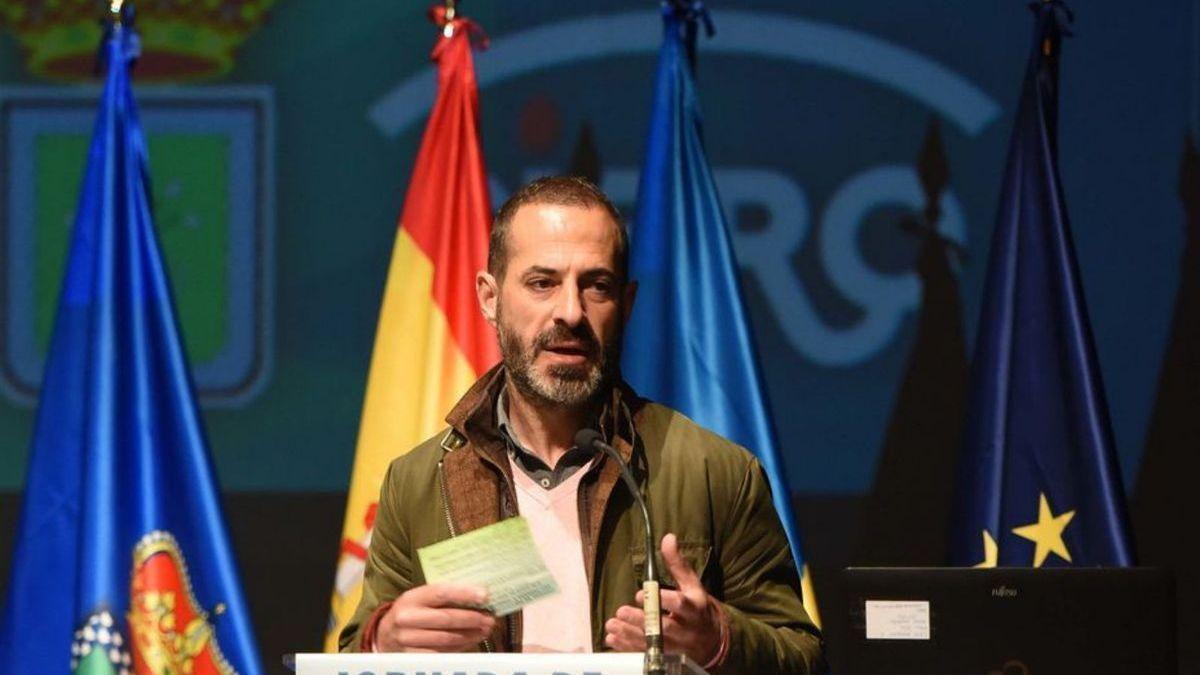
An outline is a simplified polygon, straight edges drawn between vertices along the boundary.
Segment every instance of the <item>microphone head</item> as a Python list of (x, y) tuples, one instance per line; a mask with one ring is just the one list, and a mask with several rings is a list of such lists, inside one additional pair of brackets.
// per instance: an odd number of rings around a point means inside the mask
[(603, 442), (603, 437), (599, 432), (591, 428), (582, 428), (575, 434), (574, 441), (577, 448), (593, 450), (598, 449), (597, 442)]

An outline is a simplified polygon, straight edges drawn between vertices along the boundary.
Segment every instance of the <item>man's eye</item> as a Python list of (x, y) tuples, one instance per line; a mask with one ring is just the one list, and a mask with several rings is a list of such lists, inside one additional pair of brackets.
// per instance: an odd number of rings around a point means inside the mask
[(537, 278), (529, 280), (528, 285), (535, 290), (547, 290), (553, 286), (553, 282), (549, 279), (543, 278)]
[(593, 294), (600, 297), (611, 297), (613, 290), (613, 284), (606, 282), (594, 282), (588, 290)]

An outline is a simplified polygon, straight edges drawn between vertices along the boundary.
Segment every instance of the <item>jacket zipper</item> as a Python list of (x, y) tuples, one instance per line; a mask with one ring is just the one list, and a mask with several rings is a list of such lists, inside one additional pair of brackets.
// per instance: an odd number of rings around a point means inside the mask
[[(438, 471), (439, 485), (443, 502), (443, 512), (452, 539), (457, 536), (457, 530), (453, 522), (449, 505), (448, 494), (443, 467), (443, 462), (439, 461), (437, 467)], [(495, 650), (489, 638), (485, 638), (482, 643), (486, 652), (492, 654)], [(511, 620), (509, 624), (511, 628)]]
[(452, 519), (448, 499), (448, 490), (446, 484), (443, 467), (443, 462), (439, 461), (437, 466), (438, 472), (440, 490), (443, 501), (443, 510), (446, 522), (448, 526), (451, 537), (452, 538), (457, 536), (457, 531)]

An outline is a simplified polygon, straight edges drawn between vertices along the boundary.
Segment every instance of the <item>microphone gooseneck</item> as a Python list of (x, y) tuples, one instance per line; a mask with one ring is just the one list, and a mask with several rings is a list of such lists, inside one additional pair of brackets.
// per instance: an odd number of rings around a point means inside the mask
[(600, 433), (592, 428), (579, 429), (575, 437), (576, 447), (602, 451), (615, 461), (623, 479), (641, 510), (645, 527), (646, 565), (643, 593), (644, 629), (646, 640), (644, 671), (647, 675), (666, 675), (661, 616), (661, 598), (655, 541), (648, 509), (637, 482), (626, 463), (615, 449), (604, 441)]

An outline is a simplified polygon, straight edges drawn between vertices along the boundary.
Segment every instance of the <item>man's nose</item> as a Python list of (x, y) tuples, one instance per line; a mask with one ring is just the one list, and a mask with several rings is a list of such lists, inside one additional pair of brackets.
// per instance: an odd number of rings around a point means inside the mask
[(554, 320), (570, 326), (575, 326), (583, 320), (584, 310), (582, 303), (582, 296), (578, 288), (571, 284), (564, 284), (555, 307)]

